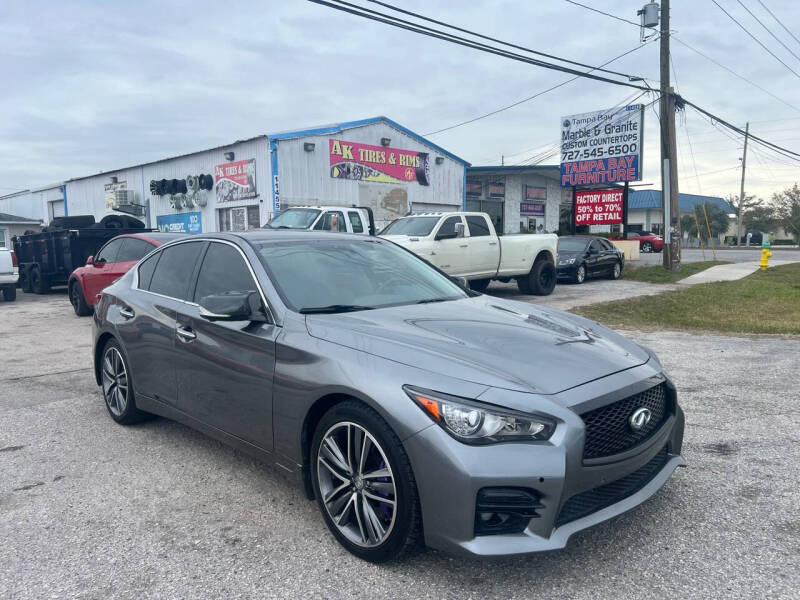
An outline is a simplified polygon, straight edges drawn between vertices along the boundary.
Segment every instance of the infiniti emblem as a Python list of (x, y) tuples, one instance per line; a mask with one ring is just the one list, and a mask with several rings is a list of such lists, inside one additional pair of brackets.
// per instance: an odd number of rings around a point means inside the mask
[(632, 430), (638, 432), (645, 428), (652, 418), (652, 413), (650, 409), (642, 407), (634, 411), (629, 418), (629, 423)]

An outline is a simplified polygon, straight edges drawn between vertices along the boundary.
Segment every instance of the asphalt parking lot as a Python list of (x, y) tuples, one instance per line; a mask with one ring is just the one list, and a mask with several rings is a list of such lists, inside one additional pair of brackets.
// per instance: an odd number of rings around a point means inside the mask
[[(653, 499), (631, 512), (573, 537), (566, 550), (520, 558), (490, 561), (457, 560), (431, 550), (385, 567), (364, 563), (350, 555), (330, 537), (316, 506), (277, 472), (183, 426), (161, 419), (125, 429), (110, 420), (91, 372), (91, 319), (75, 317), (64, 294), (37, 297), (22, 293), (17, 302), (0, 305), (0, 598), (460, 598), (796, 598), (800, 584), (800, 419), (797, 371), (800, 339), (707, 337), (674, 332), (626, 332), (634, 339), (655, 348), (676, 381), (687, 420), (684, 455), (688, 462)], [(562, 295), (601, 293), (622, 282), (600, 282), (558, 287)], [(563, 306), (569, 303), (556, 293), (543, 302)]]

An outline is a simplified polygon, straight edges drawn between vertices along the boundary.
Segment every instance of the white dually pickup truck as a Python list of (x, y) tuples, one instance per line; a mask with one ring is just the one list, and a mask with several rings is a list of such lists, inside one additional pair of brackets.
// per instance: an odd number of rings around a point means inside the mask
[(453, 212), (448, 213), (426, 213), (407, 216), (393, 221), (380, 233), (380, 237), (387, 239), (415, 253), (449, 275), (466, 279), (473, 290), (484, 291), (492, 279), (504, 281), (515, 279), (522, 294), (549, 295), (556, 285), (555, 259), (557, 255), (558, 237), (554, 234), (526, 234), (498, 236), (487, 213), (471, 212)]

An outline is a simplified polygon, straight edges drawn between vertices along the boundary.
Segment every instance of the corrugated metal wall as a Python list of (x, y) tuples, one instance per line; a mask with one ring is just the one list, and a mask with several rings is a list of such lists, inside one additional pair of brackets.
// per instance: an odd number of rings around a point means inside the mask
[(8, 195), (0, 199), (0, 212), (42, 221), (46, 224), (51, 220), (48, 211), (48, 202), (55, 201), (63, 201), (62, 189), (60, 185), (56, 185), (51, 187), (22, 192), (15, 194)]
[[(216, 149), (121, 170), (67, 182), (68, 211), (70, 215), (93, 214), (97, 220), (112, 212), (105, 209), (105, 186), (112, 176), (116, 176), (119, 182), (126, 181), (126, 189), (135, 191), (136, 202), (150, 201), (150, 226), (155, 228), (157, 216), (177, 213), (200, 212), (202, 216), (202, 232), (218, 231), (217, 209), (258, 204), (260, 208), (261, 224), (267, 220), (270, 203), (270, 181), (267, 139), (262, 137), (256, 139), (237, 143)], [(150, 180), (169, 179), (184, 179), (187, 175), (214, 174), (214, 166), (227, 162), (223, 154), (233, 151), (236, 161), (254, 158), (256, 162), (256, 189), (259, 197), (233, 202), (227, 202), (217, 205), (215, 197), (216, 187), (207, 193), (207, 205), (203, 208), (199, 207), (177, 210), (170, 207), (169, 196), (151, 196), (149, 188)]]
[[(385, 122), (380, 122), (343, 130), (339, 133), (307, 136), (298, 138), (277, 140), (279, 187), (281, 207), (308, 204), (350, 205), (371, 206), (376, 212), (376, 221), (384, 221), (389, 213), (399, 211), (403, 214), (412, 207), (418, 206), (423, 210), (431, 210), (427, 206), (444, 206), (457, 210), (462, 206), (465, 168), (463, 164), (437, 152), (434, 148), (422, 143)], [(395, 184), (338, 179), (330, 176), (329, 138), (380, 146), (380, 140), (385, 137), (391, 139), (389, 147), (430, 153), (430, 186), (424, 186), (415, 181)], [(315, 149), (310, 152), (304, 151), (304, 143), (315, 143)], [(435, 163), (436, 156), (443, 156), (444, 161), (440, 166)]]

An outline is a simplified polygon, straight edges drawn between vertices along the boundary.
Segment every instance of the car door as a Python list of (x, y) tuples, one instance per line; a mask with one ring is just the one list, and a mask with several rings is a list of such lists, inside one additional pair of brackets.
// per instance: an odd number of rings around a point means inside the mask
[(347, 232), (347, 227), (343, 213), (340, 211), (328, 211), (322, 215), (315, 225), (314, 230), (334, 231), (343, 232)]
[(491, 227), (486, 217), (482, 215), (469, 215), (465, 217), (467, 224), (467, 229), (469, 234), (467, 254), (468, 260), (465, 275), (470, 276), (476, 275), (488, 277), (495, 275), (499, 264), (500, 251), (497, 238), (491, 234)]
[(604, 273), (610, 273), (613, 269), (615, 264), (618, 260), (618, 255), (616, 251), (616, 247), (609, 241), (605, 239), (597, 240), (601, 246), (602, 249), (601, 253), (601, 257), (602, 268)]
[(242, 251), (234, 243), (211, 240), (198, 269), (191, 302), (180, 307), (177, 314), (176, 347), (178, 356), (176, 362), (179, 409), (204, 423), (269, 451), (273, 445), (272, 420), (272, 390), (275, 361), (275, 340), (280, 328), (271, 323), (243, 321), (211, 321), (201, 317), (199, 304), (205, 296), (235, 291), (253, 291), (261, 294), (250, 265)]
[(116, 258), (125, 238), (117, 237), (106, 243), (97, 253), (93, 258), (92, 268), (86, 274), (83, 281), (86, 294), (86, 298), (93, 302), (95, 297), (106, 287), (119, 277), (115, 270)]
[(136, 385), (136, 393), (176, 407), (178, 398), (175, 366), (176, 362), (176, 319), (179, 309), (186, 305), (189, 294), (189, 285), (199, 257), (208, 242), (192, 241), (168, 245), (145, 260), (138, 266), (130, 296), (122, 314), (125, 320), (116, 327), (127, 352)]
[(462, 275), (467, 269), (468, 260), (467, 253), (468, 244), (467, 239), (455, 237), (456, 231), (455, 225), (463, 222), (461, 215), (453, 215), (446, 218), (441, 222), (434, 235), (434, 241), (431, 256), (431, 263), (447, 273), (453, 275)]
[(602, 246), (598, 240), (591, 240), (587, 248), (588, 255), (586, 259), (587, 275), (596, 275), (602, 272), (604, 267), (603, 264), (603, 257)]

